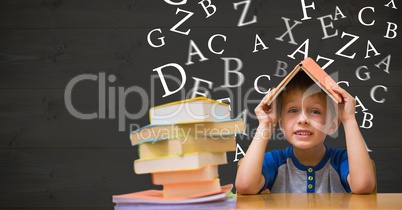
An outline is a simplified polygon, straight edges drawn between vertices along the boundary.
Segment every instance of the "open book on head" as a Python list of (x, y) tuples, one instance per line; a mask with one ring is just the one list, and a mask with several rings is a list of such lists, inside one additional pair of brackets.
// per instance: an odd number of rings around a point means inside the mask
[(272, 90), (273, 92), (266, 101), (268, 101), (268, 105), (272, 103), (280, 93), (284, 90), (286, 86), (289, 82), (298, 72), (303, 71), (322, 89), (325, 93), (337, 103), (342, 103), (342, 98), (334, 91), (333, 91), (331, 86), (337, 86), (337, 83), (317, 64), (312, 58), (308, 57), (297, 65), (280, 83), (276, 88)]

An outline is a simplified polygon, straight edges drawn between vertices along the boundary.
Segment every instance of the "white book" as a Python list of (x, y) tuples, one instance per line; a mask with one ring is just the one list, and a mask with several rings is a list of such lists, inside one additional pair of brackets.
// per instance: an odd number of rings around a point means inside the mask
[(149, 116), (151, 124), (170, 124), (188, 122), (214, 121), (230, 120), (230, 112), (229, 105), (221, 102), (203, 97), (194, 98), (173, 102), (150, 108), (149, 112)]
[(227, 164), (227, 159), (225, 151), (224, 153), (200, 153), (188, 154), (183, 156), (179, 155), (174, 155), (161, 158), (149, 159), (138, 159), (134, 161), (134, 167), (135, 173), (140, 174), (159, 172), (180, 170), (195, 169), (205, 166), (210, 165), (216, 165)]

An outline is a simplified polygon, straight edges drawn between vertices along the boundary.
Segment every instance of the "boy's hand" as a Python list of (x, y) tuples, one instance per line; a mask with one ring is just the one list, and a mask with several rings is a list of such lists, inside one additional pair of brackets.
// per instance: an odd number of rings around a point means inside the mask
[(349, 120), (355, 120), (355, 112), (356, 102), (355, 98), (350, 95), (347, 91), (338, 86), (332, 86), (332, 89), (337, 93), (343, 98), (343, 103), (342, 103), (338, 105), (339, 115), (339, 119), (341, 122), (345, 122)]
[(272, 102), (270, 106), (267, 104), (269, 96), (272, 95), (273, 90), (268, 93), (260, 102), (256, 107), (254, 111), (259, 122), (259, 125), (242, 161), (238, 168), (235, 183), (237, 192), (241, 194), (257, 194), (263, 187), (265, 183), (265, 178), (262, 174), (262, 167), (265, 153), (267, 145), (275, 127), (277, 120), (276, 101)]
[(370, 157), (367, 151), (366, 145), (364, 140), (359, 129), (355, 116), (355, 107), (356, 101), (348, 92), (343, 89), (339, 87), (332, 87), (333, 90), (340, 95), (343, 99), (344, 103), (339, 104), (339, 119), (343, 124), (344, 129), (345, 133), (347, 152), (349, 168), (349, 175), (347, 175), (347, 181), (351, 189), (352, 193), (361, 194), (365, 194), (372, 193), (375, 188), (376, 184), (375, 171)]
[(254, 110), (254, 111), (259, 122), (259, 125), (262, 126), (266, 127), (275, 126), (277, 122), (277, 115), (276, 104), (276, 100), (275, 100), (269, 105), (267, 104), (269, 96), (270, 95), (272, 94), (273, 90), (266, 94), (265, 96)]

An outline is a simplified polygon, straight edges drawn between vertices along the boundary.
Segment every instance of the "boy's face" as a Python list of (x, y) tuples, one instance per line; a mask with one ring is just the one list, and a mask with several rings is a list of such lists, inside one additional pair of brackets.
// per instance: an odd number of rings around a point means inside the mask
[(279, 124), (288, 142), (294, 146), (301, 149), (307, 149), (322, 145), (325, 139), (327, 133), (331, 131), (333, 125), (327, 122), (327, 112), (326, 95), (321, 93), (304, 96), (304, 92), (300, 90), (292, 90), (294, 91), (287, 92), (282, 95), (282, 106), (281, 117), (279, 121)]

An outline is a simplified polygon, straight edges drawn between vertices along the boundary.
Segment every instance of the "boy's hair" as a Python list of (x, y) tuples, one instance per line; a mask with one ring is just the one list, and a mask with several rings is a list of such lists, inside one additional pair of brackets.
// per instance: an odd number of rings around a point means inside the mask
[[(289, 82), (284, 89), (279, 95), (278, 97), (277, 104), (278, 115), (281, 116), (282, 111), (283, 99), (283, 94), (284, 94), (297, 90), (304, 92), (309, 91), (309, 93), (305, 96), (309, 96), (315, 94), (322, 94), (326, 96), (327, 97), (324, 97), (326, 101), (326, 103), (331, 102), (333, 101), (304, 71), (299, 71)], [(327, 113), (329, 112), (330, 114), (329, 116), (332, 118), (336, 116), (335, 104), (334, 103), (330, 103), (326, 105), (329, 109)]]

